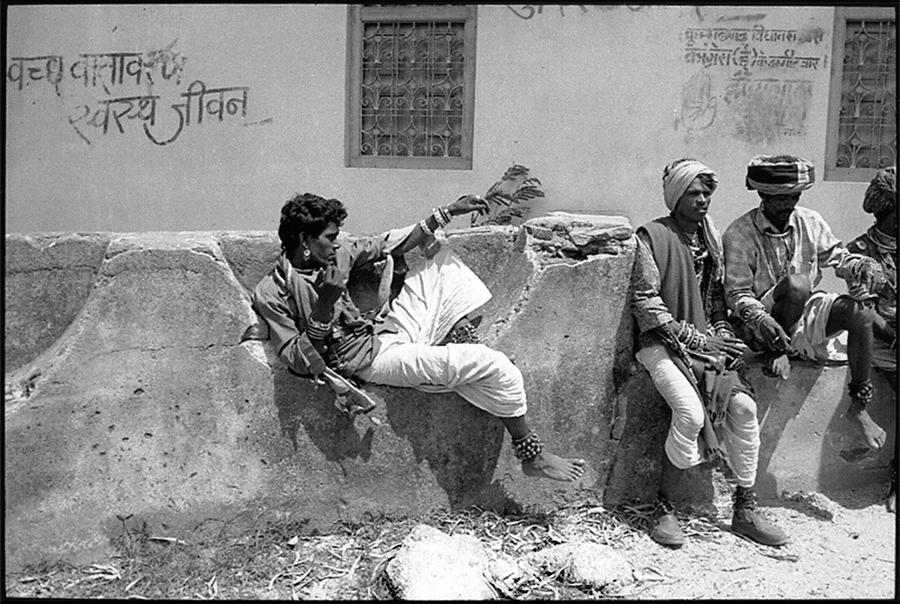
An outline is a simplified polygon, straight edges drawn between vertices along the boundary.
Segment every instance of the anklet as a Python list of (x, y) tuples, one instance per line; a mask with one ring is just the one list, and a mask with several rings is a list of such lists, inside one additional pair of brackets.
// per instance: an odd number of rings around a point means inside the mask
[(528, 435), (520, 439), (514, 439), (512, 443), (515, 457), (522, 461), (526, 461), (531, 459), (538, 455), (543, 449), (543, 445), (537, 433), (532, 430)]
[(873, 384), (869, 381), (858, 383), (850, 382), (848, 385), (848, 392), (851, 398), (858, 399), (864, 408), (873, 398), (874, 391)]

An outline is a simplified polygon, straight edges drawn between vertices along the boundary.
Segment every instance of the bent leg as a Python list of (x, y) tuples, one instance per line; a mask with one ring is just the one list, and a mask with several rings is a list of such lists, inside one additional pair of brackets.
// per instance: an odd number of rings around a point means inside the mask
[(406, 342), (429, 345), (435, 345), (446, 337), (454, 325), (469, 313), (482, 306), (491, 299), (491, 293), (480, 279), (445, 244), (436, 255), (425, 260), (424, 265), (410, 272), (406, 277), (401, 292), (391, 303), (391, 309), (386, 318), (386, 325), (389, 330), (398, 332), (400, 339)]
[(531, 430), (525, 417), (527, 405), (523, 379), (520, 371), (505, 354), (481, 344), (450, 344), (443, 346), (428, 346), (420, 344), (395, 343), (382, 348), (371, 367), (359, 374), (364, 380), (385, 385), (414, 388), (427, 392), (455, 392), (468, 402), (501, 419), (511, 436), (517, 455), (522, 461), (522, 469), (526, 475), (564, 481), (576, 480), (584, 473), (585, 459), (566, 459), (544, 451), (539, 439)]
[(887, 434), (871, 417), (865, 407), (871, 391), (870, 375), (872, 364), (874, 344), (873, 328), (874, 318), (873, 313), (848, 296), (839, 296), (832, 305), (828, 318), (826, 330), (829, 335), (843, 330), (847, 330), (847, 353), (851, 378), (850, 384), (851, 402), (848, 414), (857, 424), (869, 447), (877, 450), (885, 444)]
[(756, 480), (760, 443), (760, 430), (757, 415), (757, 406), (753, 398), (745, 393), (739, 392), (733, 395), (728, 407), (723, 428), (725, 444), (731, 468), (735, 475), (737, 485), (747, 488), (752, 488)]
[(786, 332), (790, 333), (792, 328), (802, 316), (806, 303), (811, 294), (811, 285), (809, 280), (806, 276), (799, 274), (791, 274), (782, 279), (776, 286), (772, 292), (772, 305), (769, 311), (772, 316)]
[(704, 416), (702, 404), (696, 392), (688, 379), (674, 363), (667, 350), (661, 343), (641, 348), (636, 355), (639, 362), (647, 369), (654, 384), (672, 410), (672, 418), (665, 444), (665, 451), (669, 459), (677, 469), (685, 469), (703, 463), (697, 440), (704, 423)]

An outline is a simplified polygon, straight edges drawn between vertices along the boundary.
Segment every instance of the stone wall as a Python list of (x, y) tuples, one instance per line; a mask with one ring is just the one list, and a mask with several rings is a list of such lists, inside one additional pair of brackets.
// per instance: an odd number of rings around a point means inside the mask
[[(125, 519), (176, 535), (178, 528), (209, 518), (247, 518), (247, 512), (290, 513), (318, 526), (371, 513), (418, 515), (432, 509), (477, 505), (501, 512), (587, 499), (610, 504), (653, 497), (670, 412), (633, 358), (629, 289), (634, 243), (630, 225), (622, 218), (555, 213), (516, 227), (484, 227), (451, 233), (447, 242), (493, 291), (478, 331), (482, 340), (509, 355), (525, 375), (530, 422), (554, 453), (588, 459), (587, 475), (575, 485), (529, 479), (522, 474), (500, 421), (452, 394), (432, 395), (408, 389), (366, 386), (380, 404), (371, 416), (349, 420), (336, 409), (330, 389), (284, 371), (263, 341), (241, 341), (246, 328), (256, 321), (247, 292), (270, 268), (280, 252), (276, 234), (265, 232), (101, 233), (6, 235), (6, 323), (5, 498), (7, 568), (46, 559), (89, 560), (108, 552)], [(787, 488), (835, 488), (886, 477), (888, 453), (865, 454), (841, 413), (846, 369), (800, 366), (786, 385), (754, 373), (764, 437), (760, 471), (763, 494), (772, 498)], [(685, 482), (684, 501), (709, 503), (713, 489), (710, 467), (701, 465)], [(892, 394), (881, 382), (875, 418), (893, 424)], [(422, 260), (418, 252), (410, 254), (411, 267)], [(365, 293), (362, 280), (351, 289)]]

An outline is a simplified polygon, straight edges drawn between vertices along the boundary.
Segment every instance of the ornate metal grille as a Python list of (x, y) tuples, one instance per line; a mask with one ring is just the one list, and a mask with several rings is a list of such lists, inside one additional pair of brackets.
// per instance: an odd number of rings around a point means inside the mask
[(363, 23), (361, 99), (360, 106), (360, 154), (364, 156), (413, 157), (461, 157), (462, 151), (464, 89), (464, 22), (448, 21), (379, 21)]
[(886, 20), (847, 20), (845, 39), (836, 164), (837, 168), (882, 168), (896, 164), (897, 136), (896, 121), (896, 35), (894, 22)]

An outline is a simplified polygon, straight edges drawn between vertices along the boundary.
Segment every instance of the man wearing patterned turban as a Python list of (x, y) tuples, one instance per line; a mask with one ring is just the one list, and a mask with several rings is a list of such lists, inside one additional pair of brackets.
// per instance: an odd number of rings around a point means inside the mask
[[(734, 494), (732, 531), (760, 543), (777, 547), (789, 541), (786, 534), (767, 520), (756, 508), (755, 486), (760, 443), (756, 404), (734, 370), (740, 365), (745, 346), (734, 334), (728, 321), (723, 280), (724, 270), (721, 237), (707, 210), (717, 185), (716, 173), (698, 161), (682, 158), (666, 167), (663, 174), (663, 196), (670, 213), (637, 229), (638, 244), (632, 276), (632, 311), (638, 326), (637, 360), (646, 368), (654, 384), (673, 412), (664, 448), (652, 540), (669, 547), (680, 547), (685, 540), (670, 502), (682, 472), (715, 456), (722, 456), (733, 470), (737, 484)], [(726, 447), (719, 449), (720, 438)]]
[[(874, 315), (873, 328), (874, 342), (872, 358), (872, 365), (884, 374), (896, 395), (897, 385), (897, 348), (896, 331), (897, 309), (897, 237), (898, 226), (897, 213), (896, 166), (877, 171), (865, 194), (863, 204), (863, 211), (874, 215), (875, 222), (867, 231), (848, 244), (850, 252), (867, 256), (878, 262), (885, 274), (887, 284), (876, 293), (868, 289), (864, 284), (848, 281), (848, 292)], [(891, 475), (886, 504), (889, 511), (895, 512), (897, 469), (897, 442), (895, 438), (895, 451), (891, 466)]]
[[(789, 155), (753, 157), (747, 169), (746, 185), (749, 190), (757, 190), (761, 204), (738, 218), (727, 228), (723, 238), (726, 264), (725, 286), (728, 305), (738, 319), (738, 331), (751, 348), (764, 353), (768, 373), (787, 379), (790, 367), (789, 355), (815, 361), (849, 361), (851, 379), (848, 388), (851, 399), (849, 415), (855, 419), (869, 447), (876, 450), (884, 445), (887, 433), (867, 414), (866, 405), (874, 395), (870, 378), (873, 331), (871, 314), (851, 296), (814, 290), (821, 280), (824, 267), (832, 267), (839, 278), (864, 285), (871, 291), (879, 292), (886, 282), (884, 271), (872, 258), (851, 252), (834, 236), (830, 227), (818, 212), (797, 205), (803, 192), (812, 187), (815, 180), (813, 164), (805, 159)], [(847, 331), (847, 353), (836, 351), (835, 337)]]

